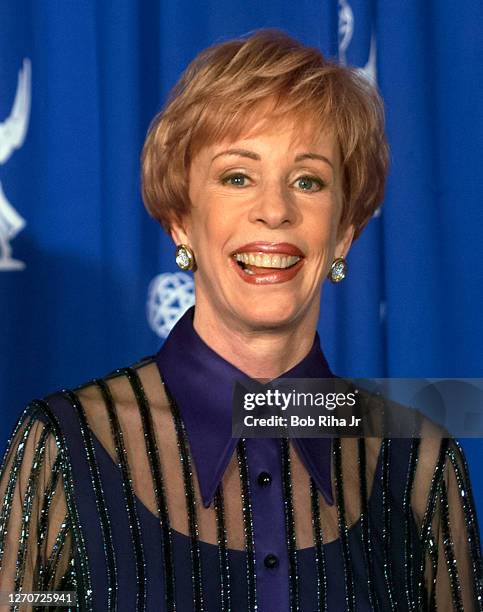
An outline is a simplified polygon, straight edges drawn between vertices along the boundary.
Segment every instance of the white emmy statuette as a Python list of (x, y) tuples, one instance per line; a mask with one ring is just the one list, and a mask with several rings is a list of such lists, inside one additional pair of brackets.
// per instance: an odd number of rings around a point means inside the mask
[[(3, 165), (11, 156), (15, 150), (20, 148), (24, 142), (29, 122), (31, 99), (31, 64), (29, 59), (24, 59), (22, 67), (19, 72), (17, 88), (14, 103), (10, 114), (4, 122), (0, 123), (0, 164)], [(25, 269), (25, 264), (13, 258), (10, 242), (25, 226), (25, 221), (14, 208), (7, 198), (0, 181), (0, 271)]]
[[(354, 14), (348, 0), (339, 0), (338, 25), (338, 33), (339, 37), (338, 48), (339, 62), (343, 65), (347, 65), (347, 51), (353, 38), (355, 25)], [(373, 30), (371, 37), (368, 60), (365, 66), (357, 68), (358, 73), (374, 85), (377, 85), (376, 62), (376, 38)]]

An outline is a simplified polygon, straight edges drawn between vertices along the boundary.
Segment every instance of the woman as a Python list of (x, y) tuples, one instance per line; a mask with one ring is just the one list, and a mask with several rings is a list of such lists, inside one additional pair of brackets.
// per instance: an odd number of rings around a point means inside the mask
[(463, 452), (455, 441), (434, 436), (420, 440), (367, 438), (233, 439), (231, 435), (231, 400), (234, 380), (253, 378), (331, 378), (316, 332), (322, 282), (326, 276), (338, 283), (346, 275), (345, 255), (382, 200), (387, 161), (381, 102), (374, 90), (351, 70), (326, 61), (319, 52), (275, 31), (261, 31), (247, 38), (217, 45), (198, 56), (185, 72), (164, 109), (153, 122), (143, 151), (143, 193), (148, 210), (174, 238), (178, 266), (195, 271), (196, 305), (181, 318), (157, 355), (72, 391), (62, 391), (32, 404), (20, 418), (6, 454), (0, 490), (4, 500), (0, 523), (1, 589), (10, 591), (53, 590), (76, 591), (81, 610), (280, 610), (478, 610), (482, 608), (481, 560), (476, 519)]

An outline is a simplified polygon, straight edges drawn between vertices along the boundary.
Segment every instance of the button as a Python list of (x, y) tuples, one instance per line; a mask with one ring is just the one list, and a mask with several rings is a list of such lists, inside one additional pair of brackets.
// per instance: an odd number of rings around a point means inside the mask
[(270, 485), (272, 481), (272, 477), (270, 473), (264, 471), (259, 474), (258, 479), (258, 484), (261, 486), (266, 486)]
[(278, 557), (276, 555), (272, 554), (268, 554), (264, 559), (264, 563), (267, 568), (272, 569), (277, 567), (279, 563)]

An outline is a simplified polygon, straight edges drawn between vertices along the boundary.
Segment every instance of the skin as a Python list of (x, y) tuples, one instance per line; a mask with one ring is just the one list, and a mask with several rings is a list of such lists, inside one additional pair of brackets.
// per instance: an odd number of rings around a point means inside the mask
[[(174, 243), (190, 245), (195, 254), (197, 268), (194, 274), (196, 298), (194, 326), (201, 338), (216, 352), (251, 377), (274, 378), (291, 368), (304, 358), (312, 346), (319, 314), (321, 286), (335, 257), (346, 256), (353, 237), (354, 227), (339, 228), (342, 203), (340, 156), (334, 135), (329, 130), (321, 134), (309, 125), (301, 130), (300, 121), (285, 121), (281, 124), (263, 122), (235, 140), (228, 139), (202, 148), (192, 160), (189, 175), (190, 215), (171, 228)], [(295, 244), (305, 255), (304, 264), (293, 280), (271, 285), (252, 285), (243, 281), (232, 266), (231, 255), (241, 246), (254, 241)], [(308, 152), (326, 159), (314, 158), (295, 159)], [(232, 150), (249, 152), (244, 154)]]

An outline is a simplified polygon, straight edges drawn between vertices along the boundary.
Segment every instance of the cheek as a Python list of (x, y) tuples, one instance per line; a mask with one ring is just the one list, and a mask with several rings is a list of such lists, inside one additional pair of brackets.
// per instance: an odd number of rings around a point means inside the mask
[(319, 252), (325, 252), (335, 246), (337, 231), (337, 220), (333, 214), (316, 214), (311, 218), (309, 223), (307, 224), (306, 233), (307, 240), (310, 240), (311, 246), (314, 249)]
[(217, 202), (215, 198), (211, 203), (210, 207), (206, 207), (204, 215), (200, 221), (203, 226), (203, 230), (208, 239), (217, 245), (218, 249), (234, 238), (239, 231), (243, 224), (243, 220), (240, 216), (240, 213), (235, 206), (228, 206), (223, 202)]
[(205, 259), (210, 259), (213, 263), (218, 255), (221, 253), (229, 235), (229, 230), (226, 226), (226, 221), (223, 216), (213, 209), (202, 211), (203, 214), (193, 215), (192, 220), (192, 228), (193, 244), (199, 252), (200, 258)]

